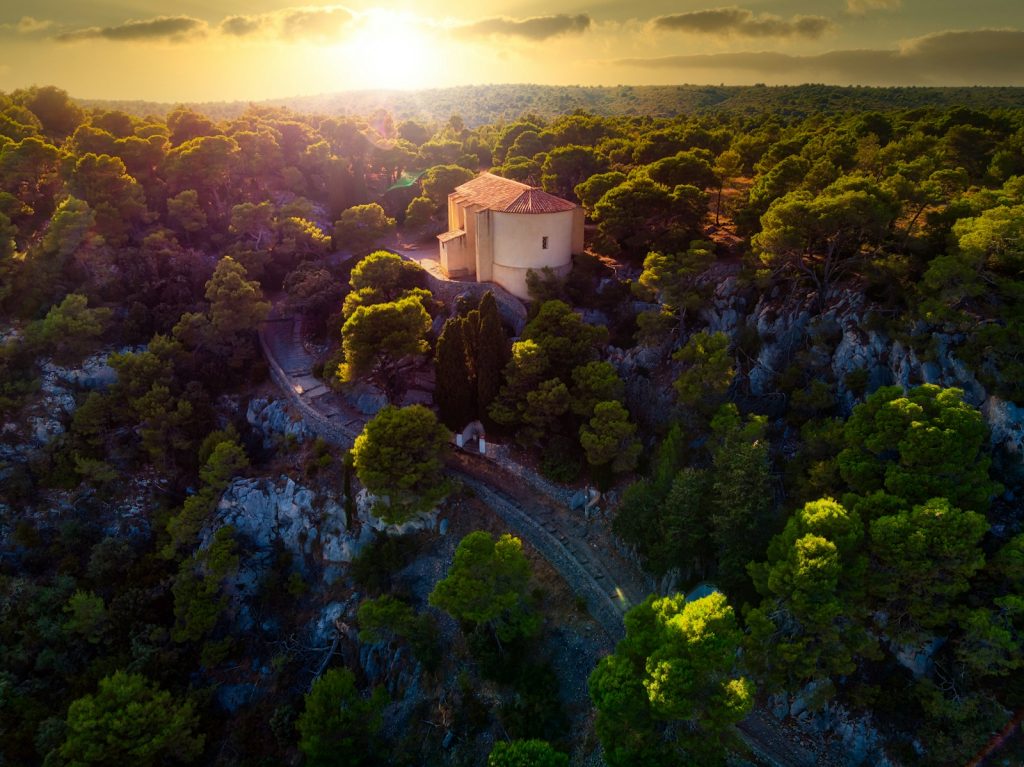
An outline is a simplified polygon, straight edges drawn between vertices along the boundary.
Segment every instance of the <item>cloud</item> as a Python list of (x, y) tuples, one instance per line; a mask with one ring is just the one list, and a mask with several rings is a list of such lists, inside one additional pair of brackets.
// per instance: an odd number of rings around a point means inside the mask
[(289, 8), (279, 12), (281, 33), (287, 38), (298, 38), (328, 40), (341, 36), (350, 28), (355, 18), (353, 12), (342, 6), (325, 6), (305, 8)]
[(0, 31), (6, 32), (12, 31), (20, 35), (36, 35), (52, 27), (55, 23), (50, 20), (42, 20), (27, 16), (23, 16), (17, 22), (11, 23), (0, 23)]
[(468, 37), (487, 36), (509, 36), (538, 41), (565, 34), (580, 34), (591, 28), (592, 18), (585, 14), (574, 15), (558, 14), (554, 15), (528, 18), (519, 20), (502, 17), (489, 18), (455, 27), (454, 31), (459, 35)]
[(50, 20), (41, 20), (28, 16), (23, 16), (17, 23), (16, 27), (19, 33), (24, 34), (31, 34), (45, 30), (53, 26), (54, 22)]
[(270, 35), (292, 40), (301, 39), (325, 42), (332, 42), (345, 35), (357, 20), (356, 14), (344, 6), (334, 5), (315, 7), (288, 7), (272, 13), (248, 15), (236, 15), (225, 18), (218, 27), (221, 33), (236, 37), (246, 37), (258, 35)]
[(90, 27), (62, 33), (56, 36), (57, 41), (68, 42), (90, 39), (104, 39), (116, 41), (151, 40), (165, 39), (174, 42), (179, 42), (188, 38), (205, 34), (207, 25), (202, 20), (186, 16), (162, 16), (147, 20), (131, 20), (118, 25), (107, 27)]
[(236, 15), (225, 18), (218, 27), (220, 32), (224, 34), (241, 37), (253, 34), (260, 31), (264, 26), (265, 23), (263, 17), (257, 16), (250, 16)]
[(851, 14), (856, 15), (863, 15), (869, 12), (877, 10), (883, 10), (887, 11), (899, 9), (902, 5), (902, 0), (846, 0), (846, 11)]
[[(723, 7), (657, 17), (651, 22), (655, 29), (717, 35), (731, 35), (751, 37), (802, 37), (814, 39), (819, 38), (834, 27), (833, 21), (821, 16), (793, 16), (789, 20), (770, 14), (755, 15), (751, 10), (735, 7)], [(887, 1), (883, 0), (864, 0), (868, 2)]]
[(967, 31), (946, 31), (904, 41), (898, 49), (875, 49), (841, 50), (815, 55), (800, 56), (776, 52), (747, 52), (685, 55), (650, 58), (620, 59), (612, 63), (623, 66), (656, 69), (676, 69), (719, 73), (727, 71), (747, 81), (796, 82), (823, 82), (840, 84), (887, 85), (972, 85), (980, 83), (995, 85), (1024, 85), (1024, 30), (983, 29)]

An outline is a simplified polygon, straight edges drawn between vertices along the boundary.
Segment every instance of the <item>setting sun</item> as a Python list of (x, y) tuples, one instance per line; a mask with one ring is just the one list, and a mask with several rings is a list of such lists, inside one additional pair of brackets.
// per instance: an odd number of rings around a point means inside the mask
[(348, 39), (335, 47), (337, 63), (351, 70), (358, 70), (360, 83), (370, 88), (404, 88), (425, 86), (438, 75), (441, 61), (428, 28), (410, 15), (381, 10), (366, 13)]

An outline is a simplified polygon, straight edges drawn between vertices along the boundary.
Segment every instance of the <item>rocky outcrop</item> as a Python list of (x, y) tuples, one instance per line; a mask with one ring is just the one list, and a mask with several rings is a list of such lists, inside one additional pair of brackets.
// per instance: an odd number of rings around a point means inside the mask
[[(730, 333), (738, 341), (740, 333), (757, 333), (757, 353), (752, 359), (739, 361), (747, 367), (746, 379), (751, 395), (764, 398), (777, 390), (777, 376), (795, 361), (797, 352), (805, 353), (804, 362), (815, 369), (828, 371), (834, 379), (841, 414), (848, 415), (859, 397), (848, 385), (850, 373), (862, 373), (868, 393), (884, 385), (896, 384), (906, 388), (926, 383), (963, 389), (965, 401), (980, 408), (990, 428), (992, 444), (1024, 459), (1024, 409), (987, 391), (970, 368), (954, 351), (965, 340), (962, 336), (938, 332), (930, 333), (928, 353), (923, 354), (873, 326), (869, 316), (872, 310), (862, 293), (854, 290), (839, 291), (823, 312), (817, 313), (814, 296), (795, 293), (783, 295), (779, 287), (760, 299), (747, 316), (742, 315), (745, 301), (740, 285), (730, 276), (717, 285), (710, 303), (699, 314), (710, 330)], [(928, 332), (922, 325), (919, 334)]]
[(439, 512), (436, 508), (428, 512), (417, 515), (406, 522), (399, 524), (389, 524), (374, 514), (375, 507), (382, 503), (388, 503), (386, 498), (378, 498), (363, 488), (356, 496), (356, 505), (358, 517), (362, 526), (383, 534), (394, 536), (405, 535), (425, 531), (436, 531)]
[(710, 299), (699, 312), (700, 319), (705, 323), (710, 332), (724, 332), (730, 335), (735, 333), (745, 312), (747, 304), (746, 298), (742, 295), (735, 276), (728, 276), (716, 284)]
[[(101, 352), (85, 358), (80, 365), (71, 368), (59, 366), (52, 362), (43, 363), (43, 378), (61, 382), (69, 386), (87, 390), (102, 390), (117, 382), (117, 373), (109, 363), (109, 357), (113, 352)], [(126, 347), (116, 351), (122, 353), (137, 351), (144, 347)]]
[(313, 490), (297, 484), (290, 478), (282, 476), (277, 479), (237, 479), (224, 491), (211, 524), (204, 532), (202, 546), (208, 545), (215, 531), (230, 524), (241, 542), (242, 562), (235, 580), (235, 586), (239, 593), (252, 594), (273, 565), (278, 548), (290, 552), (294, 567), (308, 578), (319, 577), (328, 582), (338, 579), (346, 564), (373, 539), (373, 530), (364, 524), (351, 531), (347, 529), (344, 511), (337, 499), (329, 495), (318, 496)]
[(818, 742), (816, 750), (827, 755), (827, 763), (852, 767), (895, 767), (885, 750), (883, 736), (878, 730), (870, 715), (854, 715), (843, 706), (832, 701), (822, 704), (818, 701), (821, 691), (820, 686), (812, 683), (795, 695), (778, 694), (769, 697), (769, 708), (777, 719), (791, 721), (808, 739)]
[(982, 406), (982, 412), (991, 430), (991, 439), (993, 444), (1002, 446), (1006, 451), (1024, 460), (1024, 408), (1018, 406), (1013, 403), (992, 395), (986, 399)]
[(314, 438), (315, 434), (299, 414), (294, 413), (285, 400), (269, 400), (265, 398), (253, 398), (249, 403), (246, 412), (246, 420), (263, 438), (263, 446), (270, 449), (281, 436), (290, 436), (301, 442)]
[[(76, 392), (104, 389), (116, 382), (116, 372), (109, 364), (109, 357), (112, 352), (92, 354), (76, 367), (62, 367), (48, 360), (42, 363), (38, 395), (26, 405), (18, 416), (0, 425), (0, 460), (21, 463), (27, 461), (35, 451), (41, 448), (54, 438), (64, 433), (78, 403)], [(121, 352), (132, 351), (133, 347), (125, 347)]]

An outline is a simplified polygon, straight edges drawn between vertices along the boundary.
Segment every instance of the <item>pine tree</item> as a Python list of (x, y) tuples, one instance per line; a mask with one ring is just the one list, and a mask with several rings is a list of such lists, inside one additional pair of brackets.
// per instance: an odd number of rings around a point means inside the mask
[(492, 292), (488, 291), (481, 300), (479, 308), (480, 318), (476, 355), (476, 382), (479, 411), (486, 419), (487, 410), (501, 388), (503, 370), (509, 359), (509, 343), (498, 312), (496, 301)]
[(476, 402), (476, 387), (469, 367), (464, 336), (465, 318), (453, 317), (447, 321), (437, 342), (435, 357), (436, 382), (435, 397), (439, 408), (442, 421), (453, 430), (460, 430), (474, 419), (477, 411)]

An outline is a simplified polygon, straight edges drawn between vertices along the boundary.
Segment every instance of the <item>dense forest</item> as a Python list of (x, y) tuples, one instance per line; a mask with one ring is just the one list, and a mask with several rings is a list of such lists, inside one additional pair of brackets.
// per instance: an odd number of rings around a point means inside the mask
[[(550, 89), (508, 85), (481, 97), (456, 88), (425, 113), (411, 95), (314, 99), (301, 111), (273, 104), (211, 110), (81, 104), (51, 86), (0, 95), (0, 764), (143, 764), (646, 765), (758, 763), (756, 740), (736, 733), (752, 711), (780, 721), (825, 764), (965, 764), (999, 733), (1003, 758), (1021, 759), (1024, 646), (1024, 103), (1017, 89), (663, 88)], [(435, 296), (428, 269), (396, 253), (447, 229), (447, 194), (485, 169), (580, 203), (587, 216), (587, 246), (565, 279), (537, 272), (518, 327), (493, 293)], [(487, 512), (486, 499), (451, 473), (451, 433), (478, 419), (514, 462), (555, 486), (603, 492), (594, 526), (645, 572), (652, 594), (630, 607), (617, 645), (583, 639), (603, 631), (546, 561)], [(376, 402), (349, 451), (314, 436), (278, 401), (257, 330), (284, 313), (302, 315), (302, 344), (317, 355), (317, 380), (346, 402)], [(570, 681), (566, 647), (591, 662)]]
[[(1012, 87), (890, 87), (809, 85), (793, 86), (735, 86), (689, 85), (667, 86), (550, 86), (509, 84), (398, 91), (366, 90), (267, 100), (255, 106), (284, 107), (294, 111), (335, 115), (366, 116), (383, 109), (396, 120), (410, 119), (443, 122), (456, 113), (472, 128), (499, 121), (510, 122), (527, 113), (551, 119), (578, 110), (597, 116), (633, 115), (655, 117), (670, 117), (698, 113), (770, 113), (805, 117), (815, 113), (929, 108), (946, 109), (965, 107), (977, 109), (1020, 108), (1023, 89)], [(104, 110), (121, 110), (141, 117), (152, 114), (164, 116), (177, 105), (152, 102), (81, 100), (83, 106)], [(204, 102), (188, 106), (214, 119), (233, 119), (251, 106), (244, 102)]]

